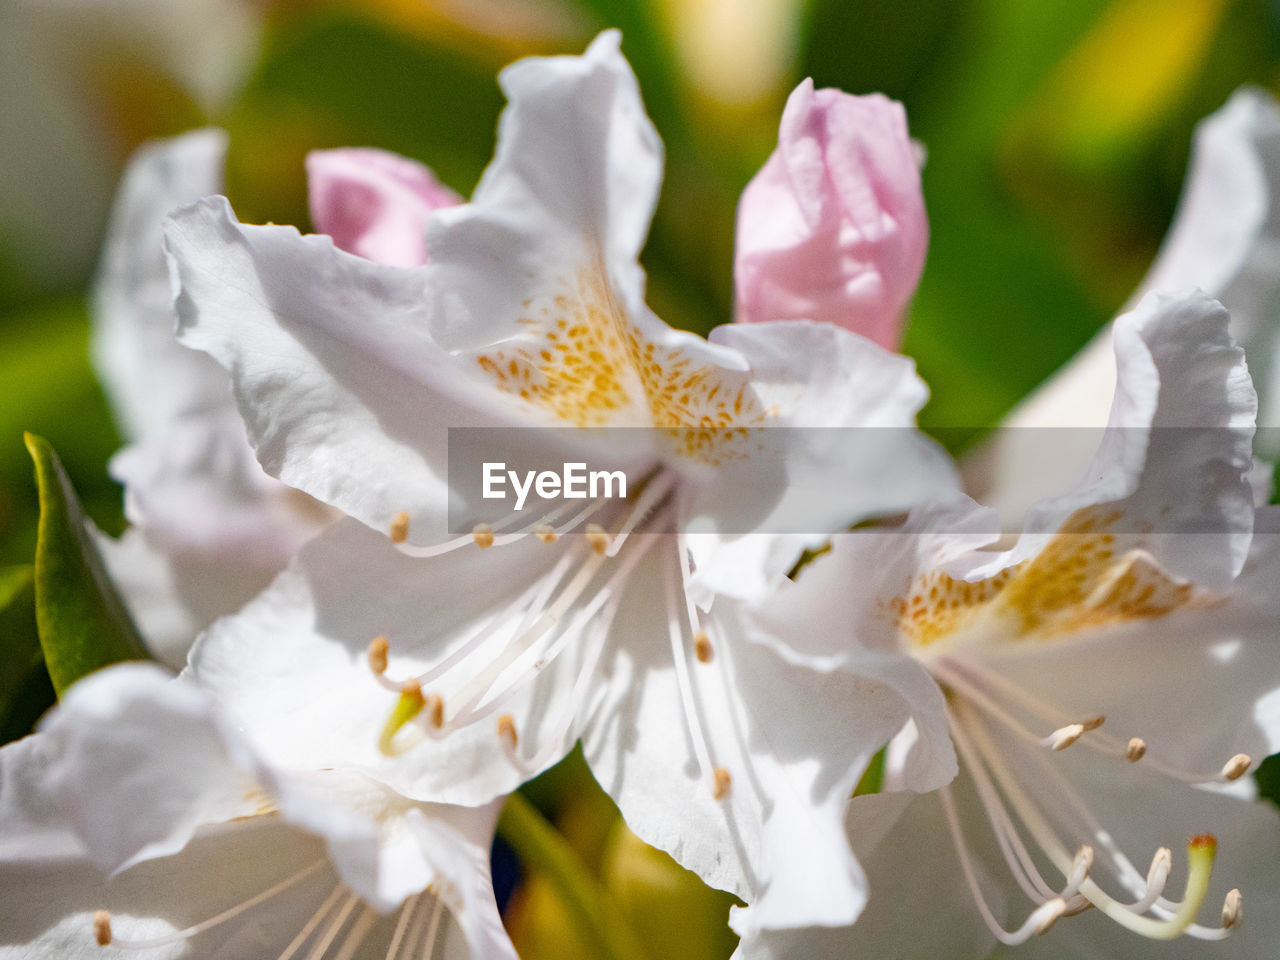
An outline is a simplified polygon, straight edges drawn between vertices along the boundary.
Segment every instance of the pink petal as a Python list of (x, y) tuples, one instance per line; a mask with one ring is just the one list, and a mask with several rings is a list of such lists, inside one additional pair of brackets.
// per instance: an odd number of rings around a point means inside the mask
[(338, 248), (384, 264), (408, 267), (426, 264), (425, 230), (427, 219), (434, 210), (460, 203), (462, 198), (438, 182), (428, 167), (395, 154), (371, 148), (345, 148), (311, 152), (306, 160), (312, 221), (318, 231), (332, 236)]
[(880, 95), (857, 97), (832, 89), (815, 90), (808, 79), (791, 94), (782, 117), (778, 147), (743, 192), (738, 211), (736, 262), (737, 320), (749, 322), (782, 319), (808, 319), (833, 322), (891, 349), (898, 344), (904, 312), (922, 273), (929, 237), (918, 163), (901, 105)]

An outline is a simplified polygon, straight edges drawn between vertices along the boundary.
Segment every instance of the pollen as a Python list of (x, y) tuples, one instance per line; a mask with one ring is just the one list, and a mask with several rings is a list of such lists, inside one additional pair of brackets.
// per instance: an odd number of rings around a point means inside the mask
[(497, 735), (509, 752), (514, 752), (518, 744), (518, 735), (514, 717), (510, 714), (503, 714), (498, 717), (496, 725)]
[(1249, 755), (1241, 753), (1234, 756), (1225, 764), (1221, 772), (1222, 778), (1227, 781), (1235, 781), (1244, 775), (1250, 768), (1252, 761)]
[(1132, 737), (1129, 742), (1126, 749), (1126, 758), (1131, 762), (1135, 763), (1143, 758), (1147, 750), (1147, 746), (1144, 740), (1137, 737)]
[(494, 534), (490, 525), (483, 523), (479, 523), (473, 528), (472, 535), (474, 541), (480, 549), (486, 549), (490, 547), (494, 544)]
[(603, 555), (609, 548), (611, 541), (610, 537), (603, 527), (595, 523), (588, 523), (586, 527), (586, 538), (593, 552), (598, 555)]
[(440, 730), (444, 725), (444, 702), (442, 696), (436, 692), (425, 696), (423, 710), (428, 725), (433, 729)]
[(1229, 930), (1241, 924), (1244, 915), (1242, 895), (1238, 889), (1232, 889), (1225, 897), (1222, 913), (1222, 927)]
[(694, 637), (694, 647), (696, 659), (700, 662), (706, 664), (712, 661), (714, 653), (712, 645), (708, 634), (704, 631), (698, 631)]
[(1189, 850), (1194, 851), (1202, 851), (1211, 854), (1216, 854), (1217, 842), (1215, 835), (1205, 833), (1195, 836), (1188, 843)]
[(376, 637), (370, 642), (367, 653), (369, 666), (374, 673), (382, 676), (388, 668), (388, 641), (386, 636), (381, 635)]
[(540, 523), (534, 529), (534, 533), (541, 542), (550, 543), (557, 541), (559, 537), (553, 527), (547, 523)]
[(402, 511), (395, 514), (390, 524), (389, 531), (389, 535), (392, 542), (397, 544), (405, 542), (408, 537), (410, 521), (410, 515), (406, 512)]
[(111, 944), (113, 938), (109, 911), (101, 909), (95, 912), (92, 922), (93, 931), (96, 942), (99, 946), (106, 946)]
[(713, 771), (713, 796), (715, 800), (720, 800), (727, 796), (730, 791), (732, 780), (729, 771), (723, 767), (716, 767)]

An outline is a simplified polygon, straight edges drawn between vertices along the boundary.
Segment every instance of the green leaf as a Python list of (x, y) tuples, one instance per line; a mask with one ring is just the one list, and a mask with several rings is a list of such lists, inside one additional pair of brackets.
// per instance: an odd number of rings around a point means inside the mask
[(517, 793), (508, 797), (498, 824), (498, 833), (516, 852), (527, 867), (545, 877), (554, 887), (582, 930), (589, 936), (602, 960), (644, 960), (647, 956), (618, 906), (604, 888), (599, 884), (571, 846), (528, 800)]
[(111, 582), (88, 531), (87, 522), (73, 488), (49, 442), (28, 432), (24, 440), (34, 462), (41, 509), (34, 574), (35, 612), (40, 641), (52, 683), (59, 696), (76, 680), (95, 670), (116, 662), (149, 657), (122, 601)]
[(34, 606), (34, 573), (31, 565), (0, 567), (0, 662), (5, 663), (0, 675), (0, 743), (5, 743), (28, 734), (35, 721), (55, 700), (44, 665), (36, 628)]

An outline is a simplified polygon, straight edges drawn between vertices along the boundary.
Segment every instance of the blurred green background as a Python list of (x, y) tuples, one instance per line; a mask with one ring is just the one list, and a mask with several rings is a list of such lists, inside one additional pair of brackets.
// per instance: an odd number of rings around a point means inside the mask
[[(0, 471), (0, 566), (30, 563), (38, 509), (23, 429), (51, 440), (93, 518), (110, 533), (121, 530), (120, 491), (106, 476), (106, 461), (120, 443), (87, 360), (86, 297), (116, 179), (131, 150), (143, 140), (214, 122), (232, 134), (227, 189), (242, 220), (308, 225), (302, 160), (311, 148), (371, 144), (421, 159), (465, 196), (491, 155), (495, 121), (502, 104), (495, 70), (521, 54), (580, 51), (600, 28), (617, 25), (668, 153), (666, 182), (645, 258), (653, 308), (672, 324), (704, 332), (731, 317), (733, 223), (738, 194), (775, 144), (782, 103), (799, 78), (857, 93), (882, 91), (906, 103), (913, 133), (928, 149), (924, 181), (932, 232), (929, 259), (904, 342), (934, 392), (922, 421), (962, 449), (1085, 342), (1122, 303), (1144, 271), (1169, 221), (1181, 185), (1193, 126), (1243, 82), (1280, 87), (1280, 5), (1261, 0), (614, 0), (161, 0), (11, 1), (0, 7)], [(572, 763), (530, 791), (658, 957), (726, 955), (733, 945), (718, 926), (727, 902), (630, 837), (579, 766)], [(593, 956), (536, 875), (523, 884), (507, 913), (527, 956)], [(5, 739), (22, 732), (47, 697), (17, 642), (30, 611), (21, 602), (1, 604), (5, 662), (0, 704)], [(672, 926), (662, 902), (681, 903), (690, 924)], [(19, 570), (0, 579), (0, 593), (27, 590)]]

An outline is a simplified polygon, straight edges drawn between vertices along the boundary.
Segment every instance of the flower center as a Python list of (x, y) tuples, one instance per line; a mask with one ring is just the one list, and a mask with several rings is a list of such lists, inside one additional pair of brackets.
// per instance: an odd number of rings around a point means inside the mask
[[(733, 779), (707, 737), (701, 706), (704, 683), (727, 683), (728, 651), (714, 640), (691, 596), (689, 553), (682, 534), (671, 532), (681, 488), (676, 472), (661, 468), (651, 473), (625, 503), (597, 501), (562, 523), (551, 515), (508, 534), (506, 520), (434, 548), (399, 547), (410, 556), (433, 556), (455, 549), (511, 545), (534, 535), (549, 547), (548, 569), (508, 606), (495, 612), (452, 652), (418, 675), (397, 679), (387, 676), (395, 639), (379, 635), (369, 644), (368, 659), (375, 677), (398, 697), (378, 739), (381, 752), (393, 756), (487, 719), (509, 761), (524, 773), (539, 770), (559, 757), (572, 732), (574, 722), (588, 702), (594, 677), (630, 576), (642, 561), (658, 566), (662, 574), (673, 663), (687, 730), (703, 777), (713, 797), (727, 796)], [(538, 748), (530, 750), (521, 737), (512, 701), (573, 643), (579, 644), (579, 668), (561, 715), (541, 728)], [(700, 668), (718, 665), (710, 674)]]

